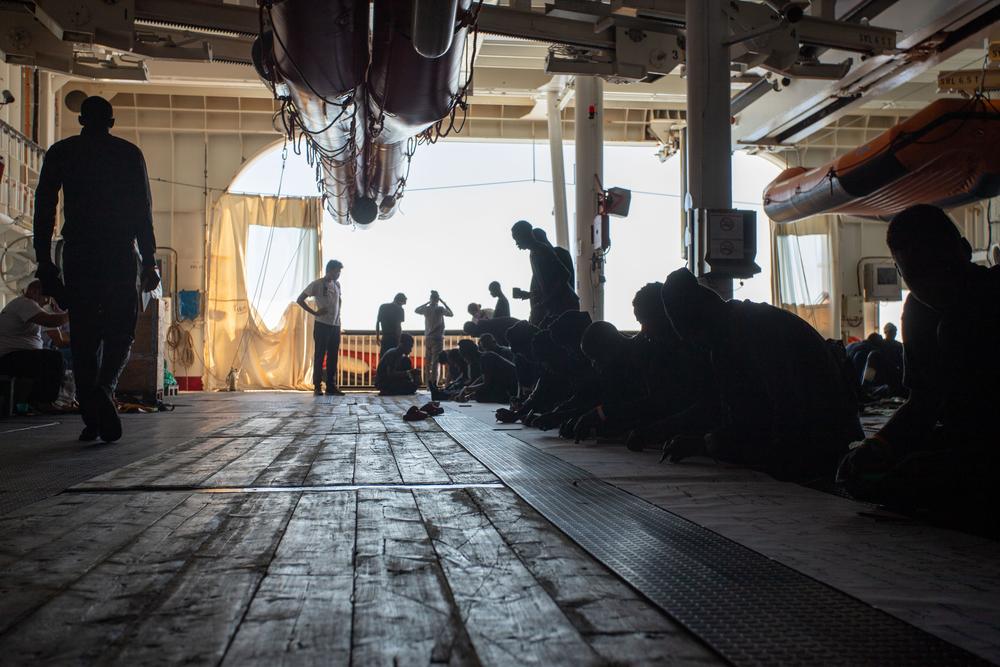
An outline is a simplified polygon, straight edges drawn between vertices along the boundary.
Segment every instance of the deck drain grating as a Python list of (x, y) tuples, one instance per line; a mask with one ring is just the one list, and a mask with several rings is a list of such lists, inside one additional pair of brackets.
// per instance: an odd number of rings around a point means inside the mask
[(438, 417), (439, 424), (514, 491), (573, 540), (731, 662), (738, 665), (806, 664), (817, 665), (964, 665), (988, 663), (955, 646), (746, 547), (602, 481), (583, 470), (463, 415)]

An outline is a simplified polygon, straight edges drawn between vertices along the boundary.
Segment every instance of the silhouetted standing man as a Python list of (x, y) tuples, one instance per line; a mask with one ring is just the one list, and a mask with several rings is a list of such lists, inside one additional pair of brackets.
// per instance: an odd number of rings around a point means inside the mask
[(496, 318), (501, 318), (510, 317), (510, 308), (509, 301), (503, 293), (500, 283), (498, 281), (494, 281), (489, 284), (489, 291), (490, 295), (496, 298), (496, 303), (493, 316)]
[(402, 293), (397, 293), (392, 302), (381, 305), (378, 312), (375, 330), (377, 340), (380, 344), (379, 359), (388, 350), (398, 346), (402, 330), (402, 324), (405, 319), (405, 314), (403, 307), (407, 302), (407, 296)]
[[(85, 425), (79, 440), (117, 441), (122, 435), (122, 427), (113, 396), (120, 375), (128, 361), (138, 313), (137, 275), (142, 291), (152, 291), (160, 284), (154, 258), (156, 245), (152, 221), (150, 190), (145, 162), (139, 147), (109, 133), (114, 124), (113, 109), (109, 101), (97, 96), (84, 100), (78, 120), (83, 127), (81, 134), (55, 143), (46, 153), (36, 192), (34, 227), (34, 245), (39, 266), (38, 272), (47, 293), (57, 296), (69, 310), (74, 373), (78, 400)], [(62, 228), (65, 292), (60, 282), (59, 271), (52, 260), (51, 246), (60, 188), (63, 192), (64, 223)]]
[[(517, 247), (523, 250), (528, 249), (529, 253), (532, 275), (528, 296), (531, 309), (529, 320), (532, 324), (540, 325), (547, 320), (557, 317), (566, 310), (579, 310), (579, 299), (571, 285), (572, 271), (560, 258), (544, 237), (536, 236), (530, 223), (521, 219), (512, 226), (511, 233)], [(523, 290), (516, 290), (513, 294), (516, 299), (525, 294)]]
[[(297, 304), (314, 317), (313, 337), (314, 343), (314, 356), (313, 375), (314, 393), (317, 397), (323, 393), (321, 385), (325, 360), (326, 395), (344, 396), (338, 385), (338, 370), (339, 350), (341, 339), (341, 310), (342, 300), (339, 279), (343, 266), (340, 261), (334, 259), (327, 262), (324, 276), (309, 284), (298, 297)], [(316, 307), (311, 307), (307, 302), (307, 298), (312, 298)]]

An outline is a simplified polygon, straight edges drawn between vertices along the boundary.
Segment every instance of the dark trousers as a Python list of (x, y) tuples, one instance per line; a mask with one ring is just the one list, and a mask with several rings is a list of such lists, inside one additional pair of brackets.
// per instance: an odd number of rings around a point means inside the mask
[(0, 375), (7, 375), (19, 379), (28, 379), (32, 381), (30, 401), (40, 403), (51, 403), (58, 397), (65, 371), (63, 356), (58, 350), (46, 349), (12, 351), (0, 357)]
[(113, 396), (119, 378), (128, 361), (136, 327), (139, 300), (137, 280), (138, 268), (136, 253), (131, 245), (79, 246), (67, 246), (64, 253), (64, 273), (69, 304), (69, 318), (73, 368), (77, 397), (85, 423), (91, 423), (91, 402), (97, 389)]
[(326, 382), (326, 391), (331, 391), (337, 387), (338, 367), (338, 359), (341, 335), (341, 328), (320, 322), (315, 320), (313, 329), (314, 351), (313, 384), (316, 389), (320, 388), (323, 377), (324, 359), (326, 370), (325, 376)]

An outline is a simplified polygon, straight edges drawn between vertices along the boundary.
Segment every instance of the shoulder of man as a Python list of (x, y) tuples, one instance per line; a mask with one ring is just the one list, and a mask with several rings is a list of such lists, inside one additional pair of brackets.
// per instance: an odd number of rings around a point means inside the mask
[(43, 308), (35, 301), (24, 296), (19, 296), (11, 301), (4, 310), (13, 314), (20, 319), (25, 322), (37, 315), (45, 312)]

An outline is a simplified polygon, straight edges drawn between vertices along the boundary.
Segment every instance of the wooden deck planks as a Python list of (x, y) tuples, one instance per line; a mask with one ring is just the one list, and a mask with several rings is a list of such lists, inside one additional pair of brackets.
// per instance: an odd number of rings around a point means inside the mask
[[(307, 486), (496, 483), (500, 480), (432, 421), (405, 423), (399, 416), (412, 401), (353, 396), (351, 401), (301, 404), (295, 411), (274, 404), (223, 430), (231, 435), (192, 439), (165, 455), (156, 455), (89, 481), (80, 488), (118, 487), (119, 493), (68, 493), (0, 521), (0, 662), (25, 663), (208, 664), (452, 664), (456, 665), (605, 664), (688, 664), (715, 661), (709, 653), (568, 540), (507, 489), (348, 489), (302, 491)], [(136, 490), (143, 487), (297, 487), (257, 493), (219, 493)]]
[(362, 433), (358, 435), (354, 481), (358, 484), (399, 484), (403, 481), (389, 445), (386, 433)]
[(353, 484), (358, 434), (326, 435), (322, 440), (321, 446), (304, 480), (306, 485)]
[(403, 481), (407, 483), (449, 483), (451, 479), (447, 473), (438, 463), (434, 457), (415, 433), (389, 433), (387, 440)]
[(356, 572), (352, 663), (358, 665), (424, 665), (433, 662), (448, 663), (456, 650), (463, 651), (464, 632), (449, 598), (440, 566), (410, 491), (363, 490), (359, 492)]
[(342, 492), (331, 494), (304, 494), (299, 501), (267, 572), (226, 656), (225, 664), (242, 665), (254, 663), (272, 665), (347, 665), (350, 658), (355, 532), (357, 506), (354, 492)]
[(461, 484), (482, 483), (494, 483), (499, 482), (498, 478), (466, 450), (445, 432), (437, 433), (420, 433), (418, 437), (435, 459), (438, 464), (447, 472), (452, 482)]
[(716, 656), (688, 633), (685, 629), (643, 599), (615, 575), (560, 533), (552, 530), (549, 523), (507, 489), (472, 489), (468, 492), (504, 539), (586, 640), (605, 660), (633, 665), (682, 665), (717, 664)]
[(224, 655), (253, 598), (280, 541), (299, 494), (251, 494), (226, 517), (219, 530), (202, 544), (181, 574), (173, 581), (165, 597), (129, 632), (122, 650), (115, 658), (118, 663), (133, 665), (199, 663), (218, 663)]
[(143, 617), (201, 544), (220, 526), (231, 507), (240, 500), (237, 496), (196, 494), (190, 496), (140, 534), (135, 541), (111, 555), (70, 585), (65, 591), (52, 598), (15, 631), (0, 635), (0, 653), (9, 664), (38, 664), (55, 662), (77, 664), (90, 664), (112, 651), (127, 633), (128, 628)]
[(85, 496), (82, 501), (93, 503), (102, 510), (81, 523), (69, 514), (63, 525), (73, 527), (69, 530), (61, 531), (53, 539), (39, 543), (27, 536), (30, 548), (24, 549), (17, 546), (20, 535), (3, 534), (5, 554), (21, 552), (20, 558), (7, 564), (0, 572), (0, 632), (3, 632), (68, 587), (90, 570), (118, 551), (185, 499), (184, 494), (150, 494), (123, 496), (112, 495), (100, 496), (94, 495)]
[(550, 665), (554, 664), (595, 665), (603, 662), (496, 531), (466, 491), (447, 491), (442, 493), (416, 495), (417, 505), (433, 539), (433, 543), (459, 612), (477, 654), (485, 665)]

